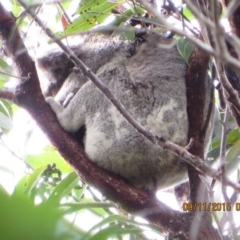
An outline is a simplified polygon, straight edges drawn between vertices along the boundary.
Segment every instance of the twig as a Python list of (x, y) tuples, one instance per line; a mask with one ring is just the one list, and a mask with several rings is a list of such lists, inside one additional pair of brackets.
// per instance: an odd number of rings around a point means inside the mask
[(57, 1), (57, 3), (56, 3), (59, 8), (61, 11), (64, 17), (68, 24), (71, 24), (72, 23), (71, 20), (62, 6), (61, 2)]

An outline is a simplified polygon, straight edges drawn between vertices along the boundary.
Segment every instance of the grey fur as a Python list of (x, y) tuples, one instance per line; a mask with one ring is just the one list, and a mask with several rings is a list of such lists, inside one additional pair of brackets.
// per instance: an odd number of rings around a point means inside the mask
[[(153, 133), (183, 146), (187, 145), (188, 125), (185, 77), (186, 65), (175, 47), (167, 49), (160, 48), (158, 43), (167, 44), (171, 41), (155, 34), (147, 34), (145, 42), (140, 44), (133, 41), (123, 41), (102, 36), (86, 38), (81, 46), (72, 48), (84, 63), (94, 71), (97, 75), (110, 89), (117, 97), (136, 120), (144, 126), (150, 128)], [(51, 97), (45, 98), (55, 113), (62, 127), (69, 132), (76, 132), (82, 125), (86, 125), (85, 150), (90, 160), (102, 167), (121, 176), (137, 187), (146, 187), (151, 188), (157, 183), (158, 190), (183, 181), (187, 178), (186, 165), (183, 161), (176, 158), (173, 154), (154, 145), (137, 132), (121, 115), (96, 87), (80, 73), (69, 72), (69, 76), (64, 79), (62, 86), (55, 84), (52, 88), (59, 92), (56, 96), (57, 101)], [(57, 52), (47, 54), (38, 60), (38, 65), (48, 78), (48, 82), (57, 82), (57, 71), (53, 71), (51, 64), (46, 65), (43, 61), (57, 58)], [(58, 102), (63, 101), (67, 93), (71, 92), (75, 85), (80, 88), (67, 107), (63, 108)], [(69, 59), (65, 58), (59, 62), (55, 70), (60, 66), (64, 70), (65, 66), (69, 66)], [(45, 95), (51, 95), (49, 89), (45, 91)], [(206, 145), (210, 141), (206, 138)], [(53, 60), (47, 62), (53, 63)]]

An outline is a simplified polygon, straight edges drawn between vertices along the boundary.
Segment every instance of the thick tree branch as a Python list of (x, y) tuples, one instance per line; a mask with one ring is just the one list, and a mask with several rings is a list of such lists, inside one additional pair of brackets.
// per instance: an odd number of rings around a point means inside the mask
[[(209, 126), (209, 119), (205, 116), (206, 119), (204, 119), (204, 110), (206, 95), (205, 91), (206, 89), (205, 82), (207, 78), (207, 72), (209, 57), (206, 53), (202, 51), (197, 47), (196, 47), (189, 61), (189, 65), (186, 74), (187, 98), (187, 107), (189, 126), (188, 139), (194, 139), (192, 147), (188, 151), (199, 158), (204, 159), (204, 144), (206, 129), (202, 135), (205, 121), (208, 121), (205, 126)], [(188, 165), (188, 171), (190, 186), (190, 198), (192, 202), (200, 202), (207, 201), (208, 196), (207, 195), (206, 188), (204, 192), (202, 187), (202, 182), (199, 176), (200, 173), (192, 165)], [(209, 107), (210, 116), (212, 115), (213, 105), (212, 100), (208, 107)]]
[(13, 102), (14, 102), (15, 96), (16, 95), (12, 92), (7, 90), (0, 90), (0, 98)]

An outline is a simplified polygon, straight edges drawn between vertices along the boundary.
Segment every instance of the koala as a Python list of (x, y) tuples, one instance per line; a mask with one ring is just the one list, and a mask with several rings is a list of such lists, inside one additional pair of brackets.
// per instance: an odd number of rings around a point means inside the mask
[[(136, 187), (164, 189), (187, 179), (187, 166), (185, 162), (177, 157), (172, 153), (153, 144), (132, 127), (96, 86), (81, 73), (73, 70), (74, 65), (66, 55), (58, 49), (47, 53), (37, 59), (39, 74), (45, 78), (46, 85), (42, 84), (44, 94), (47, 96), (46, 101), (55, 113), (61, 126), (68, 132), (74, 133), (85, 126), (84, 146), (85, 151), (90, 160), (105, 169), (120, 176)], [(186, 65), (184, 59), (180, 56), (176, 47), (168, 47), (172, 40), (157, 34), (149, 33), (144, 36), (144, 41), (125, 41), (107, 36), (87, 36), (82, 43), (71, 47), (80, 59), (90, 68), (121, 102), (129, 113), (143, 126), (148, 128), (155, 134), (184, 147), (188, 142), (188, 122), (185, 75)], [(206, 96), (205, 119), (210, 105), (211, 98), (209, 89)], [(61, 104), (70, 92), (75, 94), (66, 107)], [(211, 136), (211, 131), (209, 126), (209, 133), (205, 140), (205, 145), (207, 149)], [(206, 78), (206, 88), (211, 89), (211, 85)], [(165, 44), (165, 48), (160, 47)]]

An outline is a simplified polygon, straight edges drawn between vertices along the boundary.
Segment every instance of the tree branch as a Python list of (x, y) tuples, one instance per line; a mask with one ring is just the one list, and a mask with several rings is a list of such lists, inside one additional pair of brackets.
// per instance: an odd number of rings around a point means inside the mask
[(0, 90), (0, 98), (13, 102), (14, 102), (15, 96), (16, 95), (12, 92), (7, 90)]

